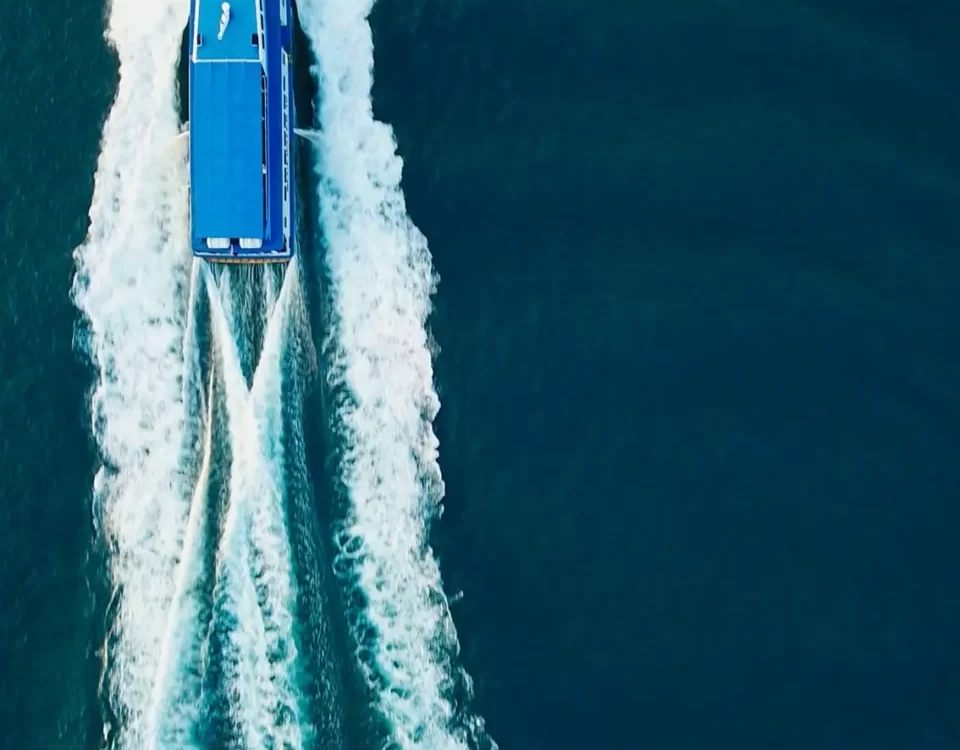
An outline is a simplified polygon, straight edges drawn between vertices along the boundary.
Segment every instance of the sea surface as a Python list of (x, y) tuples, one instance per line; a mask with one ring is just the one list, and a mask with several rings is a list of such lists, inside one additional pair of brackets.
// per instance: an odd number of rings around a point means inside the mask
[[(555, 0), (379, 0), (372, 12), (375, 117), (394, 129), (408, 215), (426, 237), (439, 280), (429, 324), (440, 410), (434, 421), (446, 494), (429, 531), (461, 647), (452, 660), (472, 678), (474, 696), (466, 708), (502, 750), (773, 750), (950, 750), (960, 747), (960, 64), (955, 5), (778, 0)], [(103, 748), (106, 690), (100, 685), (112, 588), (92, 491), (98, 456), (89, 401), (96, 375), (82, 354), (81, 315), (71, 297), (76, 247), (84, 243), (102, 130), (118, 84), (117, 58), (103, 37), (108, 10), (101, 4), (49, 0), (0, 8), (0, 527), (0, 748)], [(363, 722), (365, 706), (344, 708), (345, 721)]]

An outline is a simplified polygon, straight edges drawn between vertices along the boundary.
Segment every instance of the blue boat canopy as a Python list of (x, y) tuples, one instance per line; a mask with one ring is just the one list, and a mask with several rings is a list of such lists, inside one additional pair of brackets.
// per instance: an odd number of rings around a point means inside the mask
[(265, 226), (263, 93), (262, 70), (259, 62), (217, 62), (198, 63), (194, 69), (191, 94), (204, 104), (194, 108), (191, 130), (192, 143), (191, 186), (195, 235), (204, 238), (263, 238)]
[(195, 255), (219, 262), (285, 262), (293, 256), (295, 204), (293, 181), (293, 112), (291, 0), (187, 0), (190, 4), (189, 120), (191, 245)]

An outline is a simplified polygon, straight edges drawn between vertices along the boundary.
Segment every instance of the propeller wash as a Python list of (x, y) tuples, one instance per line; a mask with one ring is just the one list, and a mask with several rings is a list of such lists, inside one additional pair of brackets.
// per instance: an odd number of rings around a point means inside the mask
[[(294, 605), (297, 595), (283, 473), (282, 363), (293, 324), (308, 327), (300, 307), (312, 284), (293, 255), (293, 188), (251, 218), (264, 226), (218, 240), (219, 222), (235, 219), (225, 203), (203, 228), (190, 212), (200, 164), (191, 162), (196, 121), (188, 138), (180, 138), (176, 96), (176, 64), (192, 8), (182, 0), (113, 0), (107, 36), (119, 56), (121, 81), (104, 130), (86, 240), (77, 250), (73, 297), (85, 320), (78, 341), (98, 373), (91, 399), (91, 427), (102, 457), (93, 485), (95, 517), (108, 553), (113, 590), (104, 660), (105, 741), (115, 749), (203, 748), (228, 744), (246, 748), (310, 748), (317, 741), (304, 690)], [(344, 394), (331, 418), (343, 444), (338, 472), (349, 510), (327, 532), (334, 541), (333, 567), (355, 607), (347, 613), (361, 670), (395, 747), (442, 750), (493, 745), (480, 720), (462, 709), (471, 681), (455, 663), (458, 644), (437, 564), (428, 544), (429, 522), (438, 515), (443, 488), (432, 421), (438, 410), (426, 324), (436, 280), (425, 240), (408, 218), (400, 185), (401, 162), (389, 127), (373, 119), (371, 97), (373, 50), (368, 3), (352, 0), (299, 0), (299, 20), (316, 56), (319, 132), (308, 132), (318, 171), (323, 266), (332, 328), (323, 334), (328, 387)], [(244, 309), (233, 304), (241, 269), (227, 266), (217, 278), (207, 262), (281, 260), (282, 282), (264, 285), (264, 341), (249, 388), (243, 374)], [(234, 1), (228, 13), (217, 4), (216, 25), (203, 44), (233, 43), (247, 4), (260, 10), (260, 0)], [(218, 489), (221, 466), (229, 465), (229, 481)], [(264, 162), (264, 191), (271, 180)]]

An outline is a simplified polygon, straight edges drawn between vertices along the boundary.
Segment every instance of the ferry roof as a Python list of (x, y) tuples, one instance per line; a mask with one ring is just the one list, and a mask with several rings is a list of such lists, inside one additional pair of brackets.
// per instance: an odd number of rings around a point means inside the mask
[[(262, 66), (245, 62), (206, 62), (195, 64), (191, 84), (192, 111), (191, 122), (191, 184), (193, 232), (196, 237), (262, 238), (264, 234), (263, 111), (261, 88)], [(213, 37), (212, 47), (216, 45), (216, 31)]]
[(196, 58), (197, 62), (214, 60), (247, 61), (256, 62), (259, 58), (259, 51), (256, 36), (258, 32), (257, 23), (257, 4), (255, 0), (233, 0), (229, 2), (230, 10), (229, 20), (222, 40), (218, 39), (221, 15), (221, 0), (191, 0), (196, 3), (195, 10), (196, 34), (200, 35), (201, 43), (196, 49)]

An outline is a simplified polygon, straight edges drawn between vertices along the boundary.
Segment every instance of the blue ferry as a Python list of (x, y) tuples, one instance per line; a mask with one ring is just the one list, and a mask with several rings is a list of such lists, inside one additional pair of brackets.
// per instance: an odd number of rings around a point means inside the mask
[(190, 234), (193, 254), (212, 262), (239, 263), (287, 262), (293, 257), (295, 240), (294, 131), (293, 57), (294, 19), (292, 0), (188, 0), (191, 4), (189, 26), (189, 107)]

